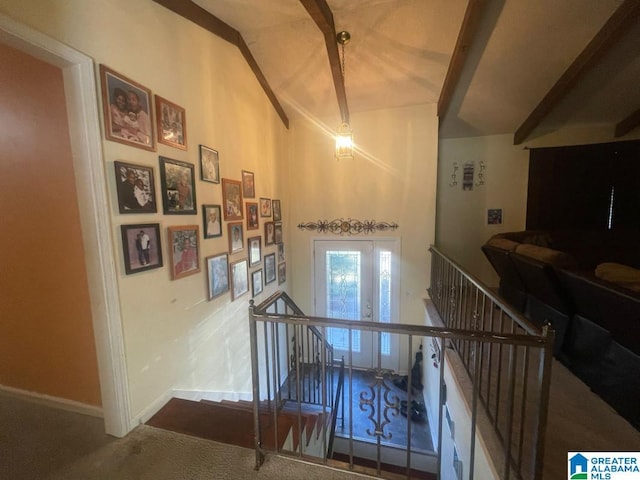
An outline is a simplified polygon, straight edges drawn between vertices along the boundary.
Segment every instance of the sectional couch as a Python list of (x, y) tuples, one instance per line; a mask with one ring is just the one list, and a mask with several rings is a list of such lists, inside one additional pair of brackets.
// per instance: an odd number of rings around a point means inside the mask
[(536, 325), (551, 324), (556, 331), (555, 356), (632, 424), (640, 430), (640, 231), (526, 231), (495, 234), (482, 247), (483, 252), (500, 277), (499, 292), (504, 299)]

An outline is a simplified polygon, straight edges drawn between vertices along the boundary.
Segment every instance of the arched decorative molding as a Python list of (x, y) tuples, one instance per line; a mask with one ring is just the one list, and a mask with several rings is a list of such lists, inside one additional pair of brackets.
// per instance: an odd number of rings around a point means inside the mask
[(130, 403), (116, 271), (103, 160), (96, 85), (93, 59), (0, 13), (0, 42), (4, 43), (60, 68), (63, 72), (75, 177), (84, 247), (102, 399), (102, 407), (106, 433), (120, 437), (124, 436), (135, 427), (131, 418)]

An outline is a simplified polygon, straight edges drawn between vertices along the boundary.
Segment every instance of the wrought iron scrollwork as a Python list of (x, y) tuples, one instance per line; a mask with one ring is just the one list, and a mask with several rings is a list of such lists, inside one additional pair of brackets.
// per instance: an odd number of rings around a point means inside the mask
[(373, 369), (374, 379), (372, 383), (368, 386), (369, 392), (365, 391), (360, 392), (360, 402), (359, 406), (361, 411), (366, 412), (367, 408), (371, 409), (367, 418), (372, 422), (374, 429), (367, 428), (366, 433), (373, 437), (380, 437), (386, 440), (390, 440), (393, 436), (391, 432), (385, 433), (385, 426), (391, 422), (389, 415), (393, 416), (397, 416), (400, 405), (399, 398), (392, 391), (385, 381), (393, 372), (386, 369)]
[(305, 230), (316, 231), (319, 233), (329, 233), (337, 235), (354, 235), (362, 233), (369, 234), (379, 231), (396, 230), (399, 226), (397, 223), (381, 222), (374, 220), (366, 220), (362, 221), (350, 218), (346, 219), (340, 219), (330, 220), (319, 220), (315, 222), (302, 223), (298, 224), (298, 229)]

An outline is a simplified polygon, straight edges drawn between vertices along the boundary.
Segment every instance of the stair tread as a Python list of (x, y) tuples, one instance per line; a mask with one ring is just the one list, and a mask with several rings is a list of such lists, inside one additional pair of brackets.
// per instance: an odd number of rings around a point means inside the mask
[[(249, 448), (254, 448), (254, 434), (253, 411), (233, 408), (213, 402), (198, 402), (173, 398), (157, 413), (146, 423), (148, 425), (193, 436)], [(262, 441), (265, 448), (275, 449), (275, 433), (271, 413), (260, 413), (261, 423), (265, 426), (262, 432)], [(282, 447), (293, 424), (292, 420), (285, 417), (278, 420), (278, 448)]]

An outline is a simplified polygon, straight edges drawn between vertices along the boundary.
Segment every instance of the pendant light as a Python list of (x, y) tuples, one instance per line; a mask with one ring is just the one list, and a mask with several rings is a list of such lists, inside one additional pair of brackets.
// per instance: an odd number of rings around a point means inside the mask
[[(336, 133), (336, 145), (335, 156), (337, 160), (352, 160), (354, 156), (353, 149), (353, 133), (347, 119), (343, 117), (342, 122), (337, 128)], [(341, 46), (342, 59), (341, 70), (344, 83), (345, 75), (345, 45), (349, 42), (351, 37), (349, 32), (345, 31), (340, 31), (336, 37), (337, 41)]]

